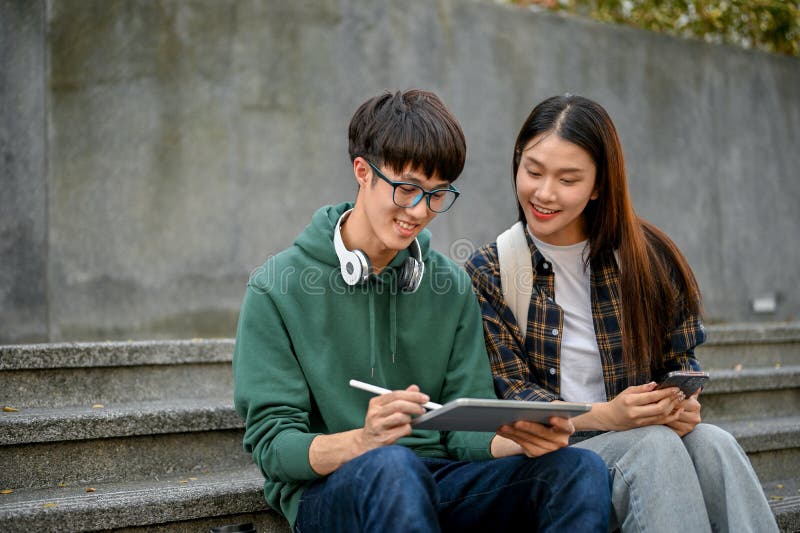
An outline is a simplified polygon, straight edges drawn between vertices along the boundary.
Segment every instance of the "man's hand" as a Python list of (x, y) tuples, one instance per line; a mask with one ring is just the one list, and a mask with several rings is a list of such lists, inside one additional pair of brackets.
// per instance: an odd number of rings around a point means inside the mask
[(377, 447), (390, 445), (394, 443), (400, 438), (411, 434), (411, 425), (412, 415), (423, 415), (426, 409), (421, 405), (429, 401), (429, 396), (420, 392), (418, 385), (412, 385), (403, 391), (395, 391), (374, 397), (370, 400), (364, 426), (359, 435), (358, 444), (362, 454)]
[(550, 417), (550, 426), (528, 421), (518, 421), (511, 425), (501, 426), (491, 444), (491, 452), (494, 457), (502, 457), (521, 453), (531, 457), (537, 457), (564, 447), (568, 445), (569, 437), (576, 430), (569, 419), (557, 417)]
[(698, 399), (700, 391), (697, 392), (682, 402), (676, 410), (677, 414), (676, 420), (666, 424), (676, 432), (681, 437), (691, 432), (701, 421), (701, 414), (700, 416), (701, 406)]
[(370, 401), (363, 428), (327, 435), (318, 435), (313, 439), (309, 448), (309, 461), (312, 469), (321, 476), (332, 473), (345, 463), (375, 448), (395, 443), (398, 439), (411, 433), (411, 415), (421, 415), (425, 410), (421, 405), (429, 401), (429, 397), (419, 391), (419, 386), (411, 385), (406, 390), (393, 392), (374, 397)]

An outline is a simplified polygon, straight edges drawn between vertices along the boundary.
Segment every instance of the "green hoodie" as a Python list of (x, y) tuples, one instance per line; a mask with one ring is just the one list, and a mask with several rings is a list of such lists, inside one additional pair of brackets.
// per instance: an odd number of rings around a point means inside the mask
[[(430, 233), (425, 229), (418, 237), (425, 265), (424, 281), (415, 293), (397, 292), (397, 274), (408, 252), (402, 250), (378, 276), (372, 275), (365, 285), (349, 287), (343, 281), (332, 237), (337, 219), (351, 204), (322, 207), (290, 248), (271, 258), (251, 276), (241, 310), (233, 359), (235, 407), (246, 423), (244, 446), (265, 475), (265, 499), (273, 509), (280, 509), (293, 526), (303, 488), (318, 477), (309, 464), (309, 443), (319, 434), (331, 434), (363, 427), (370, 394), (350, 387), (348, 381), (354, 378), (396, 391), (415, 383), (435, 402), (443, 403), (461, 397), (495, 397), (483, 335), (481, 314), (468, 276), (449, 259), (429, 249)], [(493, 434), (418, 430), (397, 442), (421, 456), (474, 460), (490, 459), (489, 444)]]

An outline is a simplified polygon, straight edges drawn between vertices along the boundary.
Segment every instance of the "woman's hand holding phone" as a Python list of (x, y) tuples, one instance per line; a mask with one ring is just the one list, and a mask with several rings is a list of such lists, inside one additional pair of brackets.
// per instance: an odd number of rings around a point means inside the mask
[(700, 413), (701, 407), (698, 398), (700, 392), (699, 390), (694, 394), (680, 403), (679, 409), (680, 413), (677, 419), (665, 425), (673, 429), (681, 438), (691, 432), (701, 421), (701, 417)]
[(642, 385), (629, 387), (609, 402), (594, 405), (592, 411), (575, 419), (577, 429), (624, 430), (650, 425), (670, 424), (680, 419), (682, 411), (681, 404), (686, 398), (678, 388), (657, 389), (655, 381)]

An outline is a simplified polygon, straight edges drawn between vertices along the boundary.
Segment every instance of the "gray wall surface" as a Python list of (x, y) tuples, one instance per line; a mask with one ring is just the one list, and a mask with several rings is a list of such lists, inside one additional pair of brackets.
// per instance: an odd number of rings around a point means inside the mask
[[(290, 243), (320, 205), (351, 199), (356, 195), (345, 139), (349, 118), (360, 103), (384, 89), (426, 88), (438, 93), (463, 124), (468, 144), (467, 165), (457, 184), (464, 193), (455, 208), (433, 221), (434, 246), (459, 261), (514, 221), (516, 212), (510, 174), (512, 146), (520, 125), (536, 102), (564, 91), (587, 96), (603, 104), (617, 123), (625, 150), (632, 194), (638, 213), (662, 227), (685, 252), (701, 284), (708, 321), (786, 320), (800, 317), (797, 229), (800, 225), (800, 61), (513, 7), (466, 0), (241, 0), (0, 0), (0, 301), (0, 342), (211, 336), (232, 336), (248, 272)], [(770, 292), (779, 295), (775, 313), (754, 315), (750, 300)]]

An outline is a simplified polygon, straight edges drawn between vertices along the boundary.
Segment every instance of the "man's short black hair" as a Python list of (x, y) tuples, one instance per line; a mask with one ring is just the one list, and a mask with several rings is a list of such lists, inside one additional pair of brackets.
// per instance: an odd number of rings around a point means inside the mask
[(457, 120), (434, 93), (417, 89), (412, 89), (404, 92), (387, 92), (366, 101), (355, 112), (349, 126), (349, 150), (351, 161), (358, 157), (362, 157), (379, 166), (384, 165), (399, 173), (409, 168), (422, 172), (428, 177), (436, 177), (451, 182), (458, 178), (463, 169), (466, 155), (466, 144), (463, 132)]

